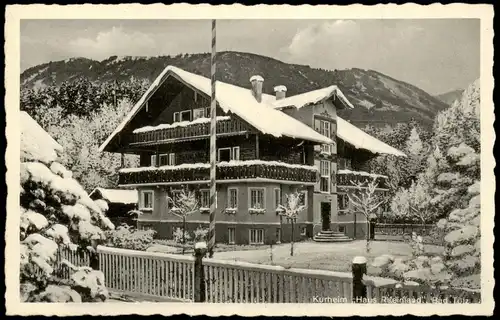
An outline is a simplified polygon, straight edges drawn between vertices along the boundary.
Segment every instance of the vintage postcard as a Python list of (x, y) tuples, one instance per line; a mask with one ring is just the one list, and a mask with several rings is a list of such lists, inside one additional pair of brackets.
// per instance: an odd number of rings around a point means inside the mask
[(132, 5), (7, 6), (5, 27), (7, 147), (6, 309), (9, 315), (103, 315), (142, 314), (336, 316), (359, 315), (490, 315), (493, 310), (493, 232), (495, 207), (493, 82), (493, 6), (460, 4), (351, 6), (275, 6)]

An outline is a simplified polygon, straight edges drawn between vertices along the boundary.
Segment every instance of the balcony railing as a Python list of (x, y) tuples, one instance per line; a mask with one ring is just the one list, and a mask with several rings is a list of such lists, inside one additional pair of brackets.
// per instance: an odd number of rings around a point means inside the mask
[[(182, 125), (178, 125), (174, 124), (170, 125), (161, 125), (156, 127), (142, 128), (131, 134), (131, 144), (149, 144), (157, 142), (165, 142), (171, 140), (178, 140), (208, 137), (210, 133), (210, 124), (209, 119), (204, 118)], [(220, 135), (241, 134), (249, 131), (250, 127), (245, 123), (238, 119), (232, 118), (228, 117), (218, 117), (217, 121), (216, 130), (217, 134)]]
[[(228, 162), (218, 164), (216, 170), (216, 181), (250, 179), (258, 179), (256, 178), (316, 184), (318, 174), (316, 168), (311, 166), (291, 165), (285, 163), (260, 161), (239, 161), (234, 163)], [(209, 181), (209, 164), (185, 164), (187, 165), (156, 167), (149, 167), (129, 169), (124, 169), (119, 172), (119, 185), (135, 185), (155, 183), (173, 183), (186, 182)]]
[(386, 176), (357, 171), (343, 170), (339, 170), (337, 173), (337, 186), (350, 186), (350, 187), (354, 186), (352, 182), (357, 183), (361, 183), (366, 184), (370, 182), (375, 178), (378, 184), (378, 188), (384, 189), (388, 188), (388, 184)]

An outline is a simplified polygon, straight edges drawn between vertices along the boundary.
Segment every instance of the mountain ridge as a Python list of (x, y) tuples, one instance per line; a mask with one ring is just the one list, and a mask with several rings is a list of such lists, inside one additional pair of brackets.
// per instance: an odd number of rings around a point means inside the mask
[(457, 90), (453, 90), (440, 94), (436, 95), (435, 97), (440, 100), (451, 106), (456, 100), (460, 99), (465, 90), (466, 89), (455, 89)]
[[(340, 70), (329, 70), (284, 62), (277, 59), (252, 53), (225, 51), (217, 53), (217, 72), (218, 80), (250, 89), (249, 77), (258, 74), (264, 77), (263, 93), (274, 94), (273, 89), (275, 85), (285, 85), (288, 89), (287, 96), (294, 95), (336, 84), (356, 107), (351, 110), (340, 110), (339, 115), (359, 126), (369, 124), (380, 126), (385, 124), (394, 125), (400, 122), (407, 122), (414, 119), (426, 127), (431, 127), (436, 114), (449, 105), (414, 85), (405, 82), (386, 75), (376, 70), (355, 68)], [(129, 81), (132, 77), (138, 79), (146, 79), (151, 82), (156, 78), (167, 65), (174, 65), (187, 71), (210, 77), (210, 53), (196, 53), (171, 56), (143, 57), (129, 56), (112, 56), (100, 61), (81, 57), (57, 61), (53, 61), (26, 69), (21, 75), (21, 89), (29, 89), (51, 85), (59, 85), (66, 81), (73, 81), (81, 77), (98, 82)]]

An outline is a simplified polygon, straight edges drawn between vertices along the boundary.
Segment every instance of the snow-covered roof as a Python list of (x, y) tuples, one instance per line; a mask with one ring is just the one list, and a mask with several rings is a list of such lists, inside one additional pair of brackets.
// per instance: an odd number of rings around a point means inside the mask
[(113, 189), (95, 188), (90, 194), (89, 196), (99, 193), (103, 199), (111, 203), (134, 204), (138, 202), (138, 195), (137, 190), (133, 189), (134, 190), (128, 189)]
[(20, 139), (21, 161), (25, 161), (34, 160), (46, 163), (50, 163), (57, 160), (58, 154), (62, 152), (63, 150), (62, 146), (58, 143), (26, 112), (22, 111), (20, 114), (20, 127), (21, 135)]
[(337, 137), (347, 142), (355, 147), (355, 148), (368, 150), (374, 153), (389, 154), (400, 156), (406, 156), (405, 154), (398, 150), (379, 140), (341, 118), (337, 116)]
[[(322, 144), (332, 144), (332, 140), (320, 134), (305, 124), (291, 117), (280, 111), (270, 107), (270, 103), (276, 101), (274, 96), (262, 94), (262, 102), (258, 102), (253, 96), (251, 90), (229, 84), (223, 82), (217, 81), (216, 86), (216, 99), (220, 106), (224, 112), (232, 112), (263, 133), (279, 137), (285, 136), (294, 138), (307, 140)], [(126, 117), (100, 147), (98, 151), (103, 151), (111, 141), (131, 120), (141, 109), (145, 103), (167, 78), (172, 75), (207, 95), (211, 95), (211, 82), (209, 78), (194, 74), (173, 66), (167, 66), (161, 74), (159, 75)]]
[(346, 169), (341, 169), (336, 173), (341, 174), (350, 174), (364, 176), (372, 177), (377, 178), (388, 178), (387, 176), (373, 173), (370, 173), (362, 171), (353, 171)]
[(273, 103), (273, 107), (278, 109), (286, 107), (292, 107), (299, 108), (324, 101), (335, 95), (341, 100), (343, 104), (350, 108), (355, 108), (337, 86), (333, 85), (328, 87), (288, 97), (283, 99), (277, 100)]

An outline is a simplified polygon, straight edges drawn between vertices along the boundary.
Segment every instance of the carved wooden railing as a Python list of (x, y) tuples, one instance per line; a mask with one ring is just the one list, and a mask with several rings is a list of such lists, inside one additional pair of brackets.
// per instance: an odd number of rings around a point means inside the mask
[[(180, 126), (132, 133), (130, 137), (130, 143), (134, 145), (139, 144), (145, 144), (168, 141), (170, 140), (175, 141), (181, 141), (184, 139), (190, 139), (195, 138), (208, 137), (210, 133), (210, 122), (204, 122), (202, 123), (195, 123), (184, 126)], [(223, 135), (244, 133), (250, 131), (250, 127), (244, 122), (235, 118), (228, 118), (217, 121), (216, 129), (217, 135)]]
[[(285, 165), (275, 164), (259, 164), (237, 165), (232, 166), (228, 164), (217, 166), (217, 180), (227, 180), (250, 179), (260, 178), (287, 181), (294, 181), (306, 183), (315, 183), (317, 180), (317, 171), (312, 168), (300, 167), (290, 167)], [(209, 167), (207, 166), (179, 168), (174, 167), (154, 168), (132, 171), (123, 171), (119, 173), (119, 184), (123, 185), (153, 183), (170, 183), (209, 180)]]

